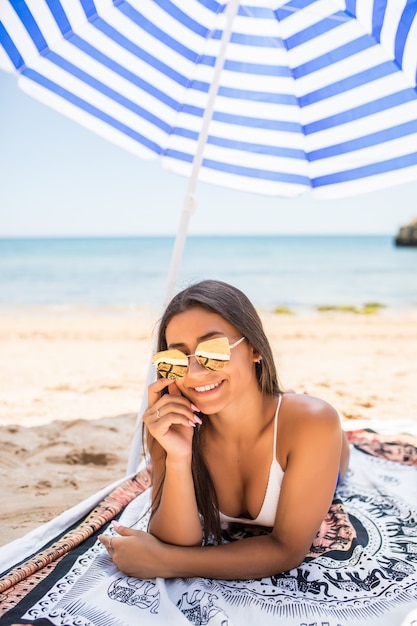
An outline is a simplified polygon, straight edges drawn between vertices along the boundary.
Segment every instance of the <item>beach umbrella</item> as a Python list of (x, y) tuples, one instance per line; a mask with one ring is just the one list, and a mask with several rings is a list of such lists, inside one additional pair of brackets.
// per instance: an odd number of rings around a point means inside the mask
[(417, 179), (417, 105), (416, 82), (417, 60), (417, 2), (409, 0), (123, 0), (0, 0), (0, 68), (17, 74), (22, 90), (143, 159), (161, 158), (162, 167), (190, 178), (168, 281), (166, 300), (172, 295), (190, 216), (194, 208), (197, 180), (257, 193), (290, 197), (309, 191), (316, 197), (336, 198)]
[(189, 178), (167, 283), (166, 300), (173, 294), (189, 222), (194, 207), (197, 180), (255, 193), (289, 197), (309, 191), (318, 198), (336, 198), (417, 180), (417, 0), (139, 0), (0, 0), (0, 68), (18, 74), (20, 86), (24, 91), (143, 159), (159, 158), (164, 168)]

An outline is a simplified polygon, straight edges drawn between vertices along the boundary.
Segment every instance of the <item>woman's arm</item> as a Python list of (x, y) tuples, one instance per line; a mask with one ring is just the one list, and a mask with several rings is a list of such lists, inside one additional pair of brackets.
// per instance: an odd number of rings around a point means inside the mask
[[(152, 515), (149, 527), (150, 532), (162, 541), (182, 546), (200, 545), (202, 540), (202, 529), (198, 512), (191, 468), (192, 448), (192, 440), (196, 419), (189, 401), (182, 396), (174, 383), (161, 379), (149, 386), (149, 407), (144, 416), (144, 422), (148, 431), (148, 447), (152, 458), (153, 490)], [(161, 390), (169, 384), (169, 394), (160, 396)]]
[(339, 471), (344, 472), (347, 466), (347, 452), (344, 445), (345, 436), (341, 427), (339, 415), (331, 406), (319, 399), (303, 395), (284, 397), (280, 415), (281, 420), (279, 434), (281, 441), (280, 452), (284, 451), (285, 457), (279, 459), (285, 469), (275, 523), (272, 533), (274, 537), (287, 546), (297, 544), (305, 556), (333, 500)]
[(122, 571), (139, 578), (164, 577), (186, 577), (201, 576), (220, 579), (249, 579), (263, 577), (289, 570), (300, 564), (307, 553), (332, 501), (339, 467), (343, 436), (338, 415), (330, 406), (316, 399), (307, 398), (291, 402), (290, 414), (280, 430), (286, 449), (287, 460), (274, 527), (269, 535), (253, 537), (225, 545), (198, 547), (186, 547), (163, 544), (148, 534), (123, 528), (117, 530), (122, 537), (113, 539), (112, 559)]
[(153, 446), (159, 448), (159, 455), (155, 452), (151, 455), (153, 471), (153, 486), (154, 498), (160, 490), (159, 506), (155, 509), (153, 504), (153, 513), (149, 526), (149, 531), (157, 538), (167, 543), (183, 546), (201, 545), (203, 534), (196, 501), (193, 479), (191, 469), (191, 460), (171, 460), (160, 447), (156, 441)]
[(264, 577), (291, 569), (301, 562), (308, 550), (302, 554), (298, 549), (296, 554), (292, 554), (270, 535), (253, 537), (222, 545), (198, 547), (186, 547), (164, 544), (148, 533), (119, 526), (117, 530), (120, 536), (112, 539), (112, 547), (109, 546), (109, 537), (101, 535), (100, 539), (109, 551), (113, 561), (119, 569), (128, 575), (143, 579), (161, 577), (165, 578), (180, 577), (186, 578), (200, 576), (216, 579), (231, 580), (245, 580)]

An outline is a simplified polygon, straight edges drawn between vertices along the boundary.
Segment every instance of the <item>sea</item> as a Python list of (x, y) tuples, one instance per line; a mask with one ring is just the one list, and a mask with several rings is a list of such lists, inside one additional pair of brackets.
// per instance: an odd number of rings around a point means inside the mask
[[(395, 246), (393, 237), (382, 235), (362, 236), (319, 235), (246, 236), (188, 236), (179, 271), (175, 291), (201, 279), (210, 278), (229, 282), (244, 291), (259, 309), (272, 311), (280, 307), (294, 312), (311, 311), (324, 306), (362, 306), (368, 303), (376, 303), (390, 308), (403, 309), (417, 306), (417, 248), (400, 248)], [(24, 238), (0, 239), (0, 307), (41, 306), (80, 306), (161, 307), (166, 298), (167, 280), (175, 238), (166, 236), (136, 237)]]

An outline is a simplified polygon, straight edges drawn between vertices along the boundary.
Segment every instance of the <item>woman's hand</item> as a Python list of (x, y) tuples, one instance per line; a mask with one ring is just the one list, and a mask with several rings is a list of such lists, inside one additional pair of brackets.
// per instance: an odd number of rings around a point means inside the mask
[[(197, 424), (201, 424), (201, 419), (193, 412), (199, 410), (190, 401), (181, 394), (175, 382), (162, 378), (148, 386), (148, 407), (143, 416), (143, 420), (150, 434), (162, 447), (172, 459), (181, 459), (191, 454), (191, 445), (194, 429)], [(169, 393), (161, 396), (161, 392), (169, 386)]]
[(118, 537), (110, 537), (106, 535), (100, 535), (99, 540), (106, 548), (114, 564), (123, 572), (128, 575), (141, 579), (146, 579), (160, 577), (171, 577), (173, 574), (169, 572), (164, 564), (164, 556), (169, 547), (150, 534), (139, 530), (135, 530), (114, 524)]
[[(150, 523), (150, 530), (152, 534), (168, 544), (187, 545), (201, 543), (202, 531), (198, 510), (192, 473), (192, 443), (195, 425), (202, 422), (192, 411), (197, 410), (186, 397), (181, 394), (175, 382), (160, 379), (149, 386), (148, 397), (148, 408), (144, 415), (143, 420), (148, 430), (148, 447), (152, 462), (152, 472), (153, 494), (152, 507), (153, 513)], [(161, 391), (168, 387), (170, 393), (161, 395)]]

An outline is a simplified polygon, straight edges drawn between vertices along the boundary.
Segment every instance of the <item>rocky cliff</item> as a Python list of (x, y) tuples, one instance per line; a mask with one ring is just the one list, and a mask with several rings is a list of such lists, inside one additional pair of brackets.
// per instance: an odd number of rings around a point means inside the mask
[(395, 244), (398, 246), (417, 246), (417, 218), (414, 218), (409, 224), (402, 226), (399, 230), (397, 235), (395, 239)]

